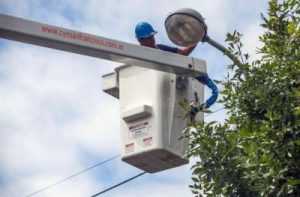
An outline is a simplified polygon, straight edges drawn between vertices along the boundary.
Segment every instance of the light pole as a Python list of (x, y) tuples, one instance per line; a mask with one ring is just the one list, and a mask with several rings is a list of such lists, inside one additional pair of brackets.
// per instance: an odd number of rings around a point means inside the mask
[(182, 8), (172, 13), (166, 18), (165, 22), (165, 26), (169, 39), (177, 45), (182, 46), (193, 46), (200, 42), (206, 42), (213, 46), (222, 52), (232, 60), (235, 64), (241, 65), (241, 63), (236, 56), (235, 56), (228, 50), (223, 46), (209, 37), (207, 34), (207, 26), (203, 18), (200, 13), (193, 9), (187, 8)]

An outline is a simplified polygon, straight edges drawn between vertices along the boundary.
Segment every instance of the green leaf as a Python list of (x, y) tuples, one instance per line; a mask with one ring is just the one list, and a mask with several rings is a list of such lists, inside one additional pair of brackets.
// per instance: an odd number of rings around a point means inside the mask
[(199, 182), (199, 181), (196, 177), (192, 177), (192, 180), (195, 182)]

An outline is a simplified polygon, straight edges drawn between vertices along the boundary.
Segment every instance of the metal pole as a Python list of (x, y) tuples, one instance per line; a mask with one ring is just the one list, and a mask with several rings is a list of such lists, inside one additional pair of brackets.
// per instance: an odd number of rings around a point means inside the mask
[(242, 64), (235, 55), (234, 55), (227, 49), (219, 43), (207, 36), (206, 36), (204, 40), (204, 42), (207, 42), (208, 43), (222, 52), (228, 57), (235, 63), (238, 65), (242, 65)]

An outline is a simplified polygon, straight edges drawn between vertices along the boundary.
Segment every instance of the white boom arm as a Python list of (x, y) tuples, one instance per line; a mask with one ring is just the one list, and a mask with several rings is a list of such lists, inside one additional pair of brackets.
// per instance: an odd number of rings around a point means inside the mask
[(2, 14), (0, 14), (0, 37), (8, 39), (22, 42), (75, 53), (94, 57), (114, 61), (131, 65), (135, 65), (151, 69), (178, 74), (183, 74), (194, 77), (206, 74), (206, 67), (204, 61), (197, 59), (146, 47), (131, 44), (85, 33), (64, 28), (53, 26)]

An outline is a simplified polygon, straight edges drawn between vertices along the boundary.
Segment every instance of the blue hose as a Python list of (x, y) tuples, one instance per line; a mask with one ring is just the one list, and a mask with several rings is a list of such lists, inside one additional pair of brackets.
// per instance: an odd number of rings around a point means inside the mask
[(205, 85), (212, 90), (211, 96), (203, 103), (199, 103), (199, 105), (197, 102), (193, 104), (191, 111), (191, 115), (193, 116), (197, 115), (195, 114), (201, 110), (206, 109), (207, 109), (216, 102), (216, 101), (218, 97), (218, 89), (215, 83), (206, 75), (205, 76), (201, 76), (195, 77), (199, 82)]

